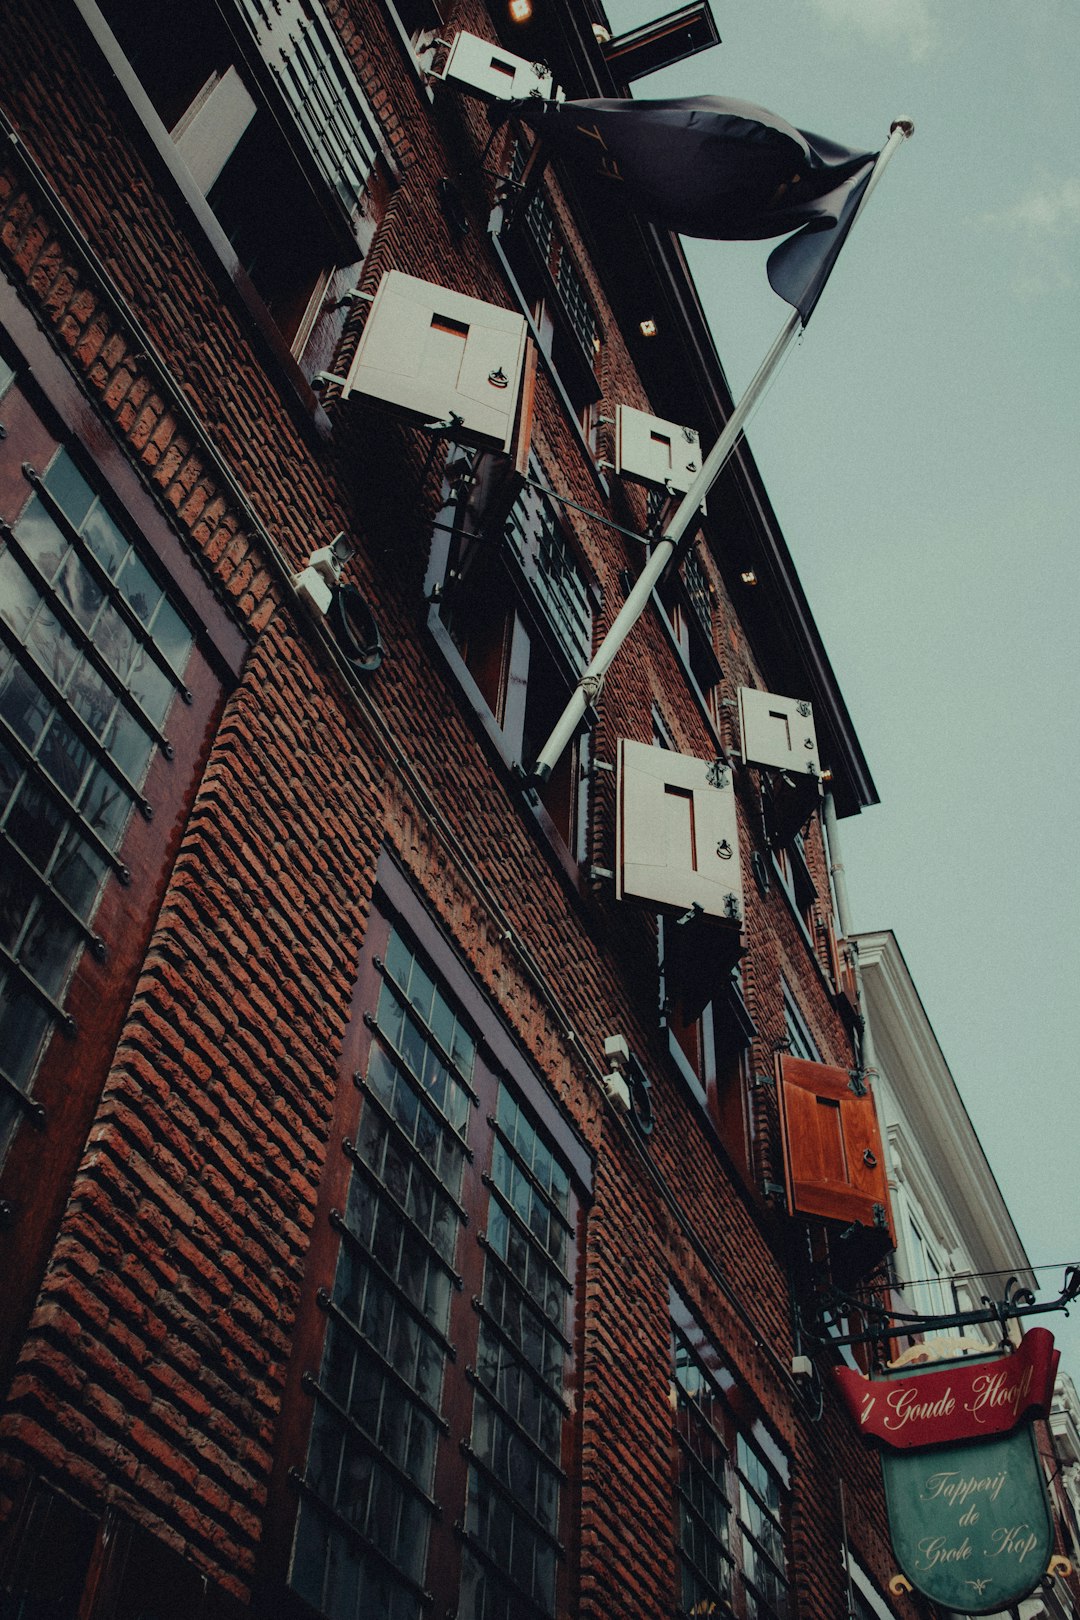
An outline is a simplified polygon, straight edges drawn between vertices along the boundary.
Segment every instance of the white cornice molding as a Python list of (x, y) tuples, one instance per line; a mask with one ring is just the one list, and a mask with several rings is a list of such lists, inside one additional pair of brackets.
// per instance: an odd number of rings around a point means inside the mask
[(901, 1157), (905, 1182), (913, 1198), (937, 1216), (940, 1237), (970, 1254), (976, 1269), (1014, 1271), (1031, 1284), (1030, 1263), (892, 931), (854, 935), (880, 1074), (876, 1089), (883, 1122)]

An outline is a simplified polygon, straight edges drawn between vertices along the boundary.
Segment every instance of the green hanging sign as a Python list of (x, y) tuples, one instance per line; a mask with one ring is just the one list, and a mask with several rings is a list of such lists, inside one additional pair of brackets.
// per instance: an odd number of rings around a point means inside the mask
[(1043, 1579), (1055, 1551), (1051, 1509), (1031, 1419), (1048, 1416), (1058, 1360), (1051, 1333), (1036, 1327), (1011, 1354), (995, 1358), (977, 1357), (922, 1367), (908, 1366), (882, 1379), (868, 1379), (849, 1369), (835, 1369), (834, 1379), (868, 1443), (879, 1445), (893, 1550), (901, 1570), (911, 1585), (937, 1604), (961, 1615), (987, 1615), (1006, 1609), (1028, 1596)]
[(882, 1452), (882, 1464), (892, 1543), (899, 1566), (913, 1586), (938, 1604), (964, 1615), (981, 1615), (1003, 1610), (1031, 1593), (1044, 1576), (1054, 1551), (1054, 1534), (1050, 1508), (1031, 1424), (1026, 1424), (1006, 1436), (920, 1450)]

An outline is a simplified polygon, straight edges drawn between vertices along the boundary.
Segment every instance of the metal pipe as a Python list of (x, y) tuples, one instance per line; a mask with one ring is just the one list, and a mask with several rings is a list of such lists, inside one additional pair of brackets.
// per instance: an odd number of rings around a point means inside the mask
[[(589, 706), (598, 700), (606, 672), (649, 601), (656, 586), (739, 439), (746, 422), (779, 367), (790, 345), (802, 328), (801, 317), (796, 309), (774, 342), (666, 528), (650, 558), (575, 689), (535, 763), (532, 774), (535, 781), (545, 782), (582, 721)], [(877, 159), (851, 224), (859, 217), (887, 165), (903, 140), (914, 132), (910, 119), (895, 119), (890, 129), (890, 137)]]

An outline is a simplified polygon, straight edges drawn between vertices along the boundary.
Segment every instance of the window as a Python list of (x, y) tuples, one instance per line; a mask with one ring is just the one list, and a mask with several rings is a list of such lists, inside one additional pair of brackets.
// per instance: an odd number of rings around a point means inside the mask
[(674, 1471), (677, 1584), (676, 1613), (680, 1616), (738, 1616), (745, 1620), (786, 1620), (793, 1612), (787, 1563), (787, 1508), (790, 1480), (787, 1459), (759, 1419), (746, 1417), (747, 1400), (699, 1321), (676, 1291), (671, 1292), (672, 1371), (671, 1402), (674, 1415)]
[(189, 0), (181, 28), (170, 0), (98, 0), (82, 0), (84, 11), (103, 16), (171, 140), (173, 150), (227, 238), (242, 268), (296, 356), (310, 346), (308, 373), (325, 360), (333, 340), (316, 326), (329, 320), (336, 334), (342, 315), (326, 309), (355, 278), (336, 278), (335, 268), (359, 259), (356, 231), (361, 203), (379, 151), (376, 121), (333, 28), (317, 0), (237, 0), (221, 7), (212, 0)]
[(6, 502), (0, 534), (0, 836), (4, 852), (0, 914), (0, 1158), (20, 1117), (31, 1110), (32, 1082), (45, 1042), (56, 1028), (73, 1038), (77, 1030), (64, 998), (85, 949), (103, 962), (109, 945), (95, 932), (94, 919), (106, 883), (131, 881), (121, 846), (133, 816), (151, 820), (155, 807), (144, 793), (151, 762), (172, 755), (168, 724), (177, 698), (191, 702), (185, 679), (195, 640), (190, 621), (144, 548), (65, 446), (56, 443), (16, 382), (14, 368), (2, 363), (0, 390), (9, 431), (2, 445)]
[(720, 682), (722, 671), (714, 651), (713, 630), (713, 591), (700, 557), (692, 550), (687, 553), (679, 570), (662, 590), (662, 600), (681, 659), (704, 710), (718, 732), (720, 725)]
[(848, 1620), (894, 1620), (893, 1611), (878, 1594), (873, 1584), (849, 1551), (846, 1551), (845, 1561), (850, 1605)]
[(809, 1062), (821, 1063), (821, 1053), (804, 1017), (786, 982), (782, 987), (787, 1049), (791, 1055)]
[(951, 1296), (950, 1285), (938, 1253), (925, 1236), (920, 1224), (909, 1214), (907, 1234), (908, 1268), (907, 1275), (911, 1293), (905, 1297), (903, 1309), (908, 1310), (914, 1309), (928, 1316), (942, 1316), (954, 1314), (957, 1308)]
[(249, 1610), (217, 1588), (193, 1564), (112, 1507), (100, 1519), (36, 1478), (28, 1489), (0, 1547), (0, 1612), (24, 1620), (56, 1620), (77, 1614), (84, 1620), (126, 1620), (153, 1615), (153, 1620), (237, 1620)]
[[(530, 769), (558, 719), (591, 655), (594, 613), (599, 596), (536, 456), (530, 457), (528, 481), (502, 482), (505, 465), (497, 458), (481, 456), (475, 464), (471, 496), (451, 513), (450, 533), (440, 526), (433, 552), (428, 588), (440, 597), (428, 623), (469, 691), (474, 694), (486, 728), (507, 764)], [(585, 768), (586, 735), (568, 747), (539, 794), (544, 817), (573, 861), (582, 860), (587, 782)]]
[[(577, 258), (560, 227), (546, 193), (538, 188), (513, 220), (506, 241), (531, 310), (543, 350), (564, 385), (590, 448), (596, 449), (596, 404), (602, 392), (603, 330)], [(512, 149), (510, 183), (520, 184), (530, 152), (520, 142)]]
[(176, 842), (225, 690), (242, 665), (247, 642), (187, 558), (173, 531), (117, 446), (100, 437), (92, 460), (71, 430), (86, 421), (86, 399), (7, 281), (0, 280), (0, 416), (5, 430), (0, 442), (0, 1198), (6, 1207), (5, 1258), (6, 1299), (0, 1357), (34, 1298), (54, 1220), (59, 1218), (146, 947)]
[[(326, 1616), (374, 1613), (402, 1620), (424, 1612), (430, 1591), (462, 1620), (552, 1616), (564, 1598), (570, 1502), (563, 1452), (569, 1441), (568, 1395), (572, 1367), (578, 1218), (587, 1163), (582, 1147), (523, 1066), (444, 945), (427, 955), (401, 920), (375, 920), (368, 953), (378, 981), (366, 1065), (356, 1078), (363, 1105), (354, 1140), (345, 1142), (350, 1168), (343, 1211), (330, 1217), (340, 1242), (333, 1288), (325, 1299), (326, 1333), (320, 1371), (305, 1381), (314, 1403), (289, 1580), (292, 1590)], [(420, 921), (423, 915), (399, 877), (389, 880)]]

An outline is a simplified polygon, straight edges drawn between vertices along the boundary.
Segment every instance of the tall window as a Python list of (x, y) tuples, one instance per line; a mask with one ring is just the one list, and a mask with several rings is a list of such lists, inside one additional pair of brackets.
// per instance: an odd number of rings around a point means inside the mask
[[(190, 698), (183, 679), (194, 641), (193, 631), (134, 536), (124, 528), (63, 445), (35, 465), (22, 463), (23, 499), (13, 492), (14, 522), (0, 524), (0, 840), (4, 854), (0, 890), (0, 1158), (20, 1114), (26, 1111), (35, 1068), (48, 1034), (58, 1026), (70, 1035), (77, 1033), (63, 1002), (74, 969), (86, 947), (102, 958), (107, 947), (92, 925), (107, 878), (130, 881), (120, 850), (131, 817), (154, 815), (142, 788), (153, 757), (170, 753), (167, 716), (178, 697)], [(0, 396), (6, 394), (15, 374), (6, 365), (0, 375)]]
[[(432, 577), (441, 600), (431, 622), (449, 643), (492, 724), (487, 727), (507, 763), (530, 769), (551, 732), (591, 654), (597, 592), (561, 509), (549, 491), (538, 458), (530, 458), (528, 482), (500, 483), (497, 458), (481, 456), (470, 498), (456, 511), (452, 544), (441, 529), (432, 560)], [(571, 858), (581, 859), (586, 786), (582, 739), (567, 748), (540, 795), (545, 812)]]
[(675, 1514), (678, 1591), (675, 1610), (680, 1616), (733, 1615), (743, 1620), (787, 1620), (793, 1613), (786, 1549), (786, 1521), (789, 1475), (787, 1460), (761, 1421), (745, 1416), (746, 1401), (705, 1330), (678, 1293), (672, 1289), (672, 1402), (675, 1426)]
[(297, 356), (313, 333), (332, 288), (335, 267), (359, 258), (353, 228), (379, 150), (376, 119), (319, 0), (235, 0), (220, 7), (214, 0), (187, 0), (182, 15), (166, 0), (80, 0), (86, 10), (100, 10), (173, 143), (175, 153), (206, 200), (251, 282)]
[[(580, 266), (559, 225), (548, 197), (540, 188), (515, 218), (506, 241), (530, 305), (544, 351), (561, 379), (587, 440), (595, 447), (595, 407), (602, 391), (600, 382), (604, 342), (602, 328)], [(510, 178), (515, 185), (523, 175), (529, 152), (519, 143), (512, 152)]]
[(8, 281), (0, 275), (0, 794), (0, 1260), (5, 1306), (0, 1316), (0, 1366), (21, 1336), (112, 1058), (225, 692), (243, 668), (247, 638), (186, 556), (182, 543), (118, 446), (104, 433), (80, 442), (88, 410), (85, 396)]
[(363, 1100), (359, 1128), (346, 1150), (352, 1167), (344, 1209), (330, 1218), (341, 1240), (319, 1372), (306, 1380), (314, 1408), (289, 1579), (293, 1589), (320, 1613), (401, 1620), (421, 1615), (434, 1593), (464, 1620), (553, 1616), (565, 1586), (568, 1503), (564, 1462), (573, 1338), (573, 1308), (582, 1150), (550, 1104), (500, 1068), (471, 1011), (403, 925), (378, 920), (385, 933), (366, 1067), (357, 1082)]

